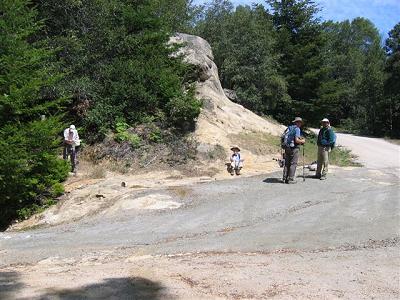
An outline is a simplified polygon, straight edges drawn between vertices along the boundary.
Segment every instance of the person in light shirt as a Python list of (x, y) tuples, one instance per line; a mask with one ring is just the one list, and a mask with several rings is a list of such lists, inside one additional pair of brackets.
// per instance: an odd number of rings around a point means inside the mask
[(231, 175), (234, 175), (236, 172), (236, 175), (240, 175), (240, 172), (243, 166), (243, 159), (241, 156), (240, 152), (240, 148), (237, 146), (233, 146), (231, 149), (232, 153), (233, 152), (230, 158), (231, 165), (230, 166), (230, 171)]
[(75, 166), (77, 163), (77, 155), (80, 145), (80, 141), (78, 131), (77, 131), (75, 126), (74, 125), (70, 125), (69, 127), (64, 130), (64, 139), (63, 143), (64, 145), (63, 156), (64, 160), (68, 160), (68, 156), (71, 156), (72, 168), (73, 173), (75, 170)]

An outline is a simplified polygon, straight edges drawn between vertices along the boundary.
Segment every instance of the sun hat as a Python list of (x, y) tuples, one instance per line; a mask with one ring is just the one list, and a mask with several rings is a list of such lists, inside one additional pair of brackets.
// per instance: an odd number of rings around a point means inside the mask
[(302, 122), (303, 124), (303, 119), (301, 117), (297, 117), (291, 122), (293, 123), (298, 122)]
[(330, 123), (329, 119), (325, 118), (321, 120), (321, 122), (325, 122)]
[(240, 148), (238, 146), (234, 145), (235, 146), (232, 146), (230, 150), (233, 151), (236, 149), (240, 152)]
[(69, 128), (73, 130), (77, 129), (76, 128), (75, 125), (70, 125), (70, 127)]

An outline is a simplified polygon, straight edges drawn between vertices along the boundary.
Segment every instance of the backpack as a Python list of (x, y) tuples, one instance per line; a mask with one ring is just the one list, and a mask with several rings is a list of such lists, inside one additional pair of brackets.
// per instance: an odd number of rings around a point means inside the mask
[(286, 129), (281, 136), (281, 148), (284, 149), (290, 147), (295, 147), (294, 142), (293, 140), (290, 144), (289, 142), (289, 138), (295, 135), (295, 126), (292, 125), (286, 128)]
[(336, 138), (336, 133), (331, 129), (328, 130), (332, 130), (333, 136), (333, 140), (331, 144), (330, 145), (331, 149), (334, 149), (336, 145), (336, 140), (337, 136)]

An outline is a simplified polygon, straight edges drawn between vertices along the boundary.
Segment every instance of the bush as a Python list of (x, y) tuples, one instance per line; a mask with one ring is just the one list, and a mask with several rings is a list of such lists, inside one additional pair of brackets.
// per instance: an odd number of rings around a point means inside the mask
[(63, 186), (59, 183), (66, 179), (70, 169), (70, 165), (57, 157), (58, 147), (58, 142), (55, 138), (58, 131), (58, 121), (53, 119), (49, 119), (45, 121), (36, 121), (16, 127), (17, 126), (7, 125), (0, 130), (0, 168), (1, 172), (0, 179), (0, 227), (6, 226), (9, 222), (15, 218), (25, 218), (29, 217), (31, 213), (36, 212), (44, 203), (48, 203), (49, 199), (59, 196), (63, 193)]
[(130, 133), (128, 130), (129, 126), (127, 123), (119, 121), (116, 125), (115, 131), (116, 131), (114, 139), (118, 142), (127, 142), (134, 148), (139, 148), (142, 142), (141, 139), (138, 135), (134, 133)]
[(201, 102), (194, 97), (194, 90), (192, 89), (185, 94), (181, 95), (175, 97), (170, 100), (166, 107), (169, 120), (173, 125), (179, 128), (183, 128), (188, 127), (193, 124), (194, 120), (198, 117), (201, 107)]

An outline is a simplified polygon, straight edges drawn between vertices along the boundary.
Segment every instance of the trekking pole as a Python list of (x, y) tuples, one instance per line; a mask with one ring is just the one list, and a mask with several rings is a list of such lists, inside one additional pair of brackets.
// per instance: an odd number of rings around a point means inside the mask
[(305, 147), (303, 143), (303, 183), (305, 180)]

